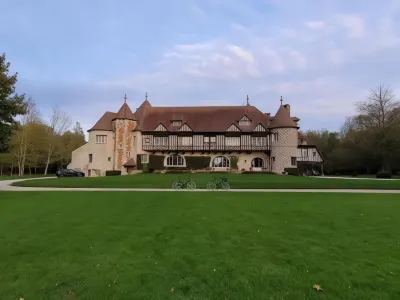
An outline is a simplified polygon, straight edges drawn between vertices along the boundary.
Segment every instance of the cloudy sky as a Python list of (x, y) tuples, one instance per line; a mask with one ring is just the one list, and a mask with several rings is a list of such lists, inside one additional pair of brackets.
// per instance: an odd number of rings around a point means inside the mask
[(299, 117), (301, 129), (320, 128), (339, 129), (345, 117), (355, 113), (354, 102), (365, 99), (370, 89), (382, 84), (389, 85), (400, 95), (400, 0), (369, 1), (353, 0), (205, 0), (78, 0), (61, 1), (47, 0), (0, 0), (2, 15), (0, 19), (0, 52), (5, 52), (13, 70), (19, 73), (18, 91), (34, 98), (45, 119), (52, 106), (58, 106), (67, 112), (87, 130), (106, 111), (118, 111), (126, 92), (132, 110), (139, 106), (148, 91), (150, 103), (155, 106), (217, 105), (242, 105), (248, 93), (251, 103), (264, 112), (276, 112), (281, 94), (285, 103), (290, 103), (293, 114)]

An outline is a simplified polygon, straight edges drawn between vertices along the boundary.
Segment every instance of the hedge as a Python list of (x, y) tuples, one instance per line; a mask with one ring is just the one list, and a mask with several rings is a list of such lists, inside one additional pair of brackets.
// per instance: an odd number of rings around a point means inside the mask
[(379, 172), (376, 174), (376, 178), (387, 179), (388, 179), (392, 178), (392, 174), (390, 172), (386, 172), (383, 171)]
[(196, 170), (205, 169), (209, 167), (211, 158), (210, 156), (185, 156), (186, 164), (187, 168), (190, 169)]
[(276, 175), (276, 173), (269, 171), (242, 171), (241, 174), (267, 174)]
[(121, 171), (115, 170), (107, 170), (105, 173), (106, 176), (116, 176), (121, 175)]
[(155, 155), (150, 155), (149, 158), (149, 171), (151, 172), (155, 170), (160, 170), (164, 169), (164, 162), (165, 156)]
[(285, 168), (284, 171), (286, 173), (288, 173), (288, 175), (297, 176), (299, 175), (299, 171), (298, 168)]

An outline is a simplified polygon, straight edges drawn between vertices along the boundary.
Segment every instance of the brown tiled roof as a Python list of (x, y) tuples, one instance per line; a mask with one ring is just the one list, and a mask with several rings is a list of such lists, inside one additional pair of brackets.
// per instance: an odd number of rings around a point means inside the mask
[(136, 120), (136, 117), (135, 117), (127, 103), (125, 102), (121, 107), (117, 114), (116, 113), (115, 119), (123, 119)]
[(113, 130), (112, 125), (112, 120), (116, 117), (116, 113), (110, 112), (106, 112), (92, 128), (87, 131), (98, 130), (112, 131)]
[(278, 110), (276, 114), (273, 118), (269, 126), (271, 129), (274, 128), (291, 127), (298, 128), (298, 127), (294, 121), (290, 116), (290, 114), (288, 110), (282, 105), (281, 105)]
[[(269, 119), (263, 113), (253, 106), (221, 106), (187, 107), (156, 107), (146, 106), (138, 113), (139, 109), (135, 114), (139, 119), (137, 130), (146, 131), (153, 131), (160, 123), (170, 132), (178, 131), (181, 126), (172, 126), (171, 120), (180, 120), (182, 124), (186, 124), (195, 132), (225, 132), (233, 123), (243, 132), (251, 132), (254, 128), (260, 124), (266, 128), (268, 128)], [(251, 125), (244, 126), (240, 126), (238, 122), (243, 116), (247, 116), (251, 121)]]
[(134, 158), (130, 158), (123, 166), (126, 167), (134, 167), (136, 166), (136, 162), (135, 162)]

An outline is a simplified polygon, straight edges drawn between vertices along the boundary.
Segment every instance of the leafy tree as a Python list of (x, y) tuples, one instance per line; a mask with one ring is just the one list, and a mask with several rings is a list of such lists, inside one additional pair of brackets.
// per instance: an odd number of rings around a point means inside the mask
[(9, 75), (10, 63), (6, 61), (6, 57), (3, 53), (0, 57), (0, 152), (4, 152), (8, 150), (9, 146), (9, 141), (12, 134), (12, 130), (16, 123), (15, 118), (18, 115), (25, 114), (26, 106), (24, 102), (24, 95), (19, 95), (15, 93), (15, 86), (17, 82), (17, 73)]

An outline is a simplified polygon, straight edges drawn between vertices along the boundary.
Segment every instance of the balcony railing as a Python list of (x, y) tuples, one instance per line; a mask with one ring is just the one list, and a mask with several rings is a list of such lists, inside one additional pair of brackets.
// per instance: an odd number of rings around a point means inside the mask
[(146, 151), (268, 151), (270, 146), (266, 145), (252, 145), (246, 144), (231, 146), (233, 145), (218, 145), (215, 143), (204, 143), (204, 145), (168, 145), (170, 146), (162, 145), (142, 145), (142, 149)]

